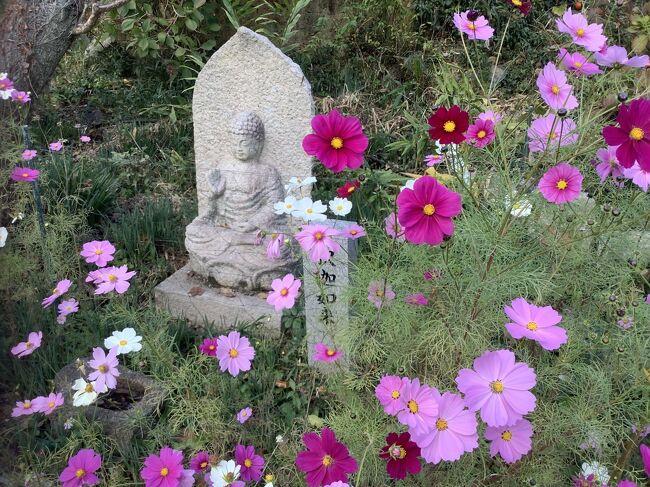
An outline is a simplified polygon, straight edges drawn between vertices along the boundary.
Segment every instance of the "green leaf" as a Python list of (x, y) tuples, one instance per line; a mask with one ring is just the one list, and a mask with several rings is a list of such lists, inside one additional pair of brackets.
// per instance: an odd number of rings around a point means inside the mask
[(198, 9), (203, 6), (206, 2), (206, 0), (194, 0), (194, 8), (197, 9)]
[(315, 415), (308, 415), (307, 419), (308, 419), (309, 424), (312, 426), (321, 429), (324, 425), (324, 420), (321, 418)]
[(558, 5), (552, 8), (552, 13), (557, 16), (562, 16), (566, 10), (566, 5), (564, 4), (560, 5)]
[(147, 49), (149, 45), (149, 41), (147, 38), (143, 37), (138, 42), (138, 44), (137, 44), (140, 49), (145, 50)]
[(185, 24), (188, 29), (192, 31), (194, 31), (197, 29), (198, 25), (193, 19), (189, 18), (188, 17), (185, 21)]
[(202, 50), (209, 51), (213, 49), (216, 45), (216, 40), (215, 42), (214, 38), (203, 43), (200, 47)]
[(639, 54), (643, 54), (645, 51), (649, 41), (649, 35), (640, 35), (635, 37), (632, 41), (632, 49), (634, 53)]
[(177, 121), (177, 119), (174, 107), (172, 107), (170, 112), (169, 117), (170, 120), (174, 125)]
[(125, 32), (131, 30), (134, 26), (135, 22), (135, 18), (127, 18), (122, 22), (121, 27), (122, 32)]
[(177, 48), (174, 54), (177, 57), (182, 57), (185, 55), (186, 51), (186, 49), (185, 49), (181, 47)]
[(160, 43), (164, 43), (166, 39), (167, 35), (166, 33), (161, 31), (157, 34), (157, 38)]

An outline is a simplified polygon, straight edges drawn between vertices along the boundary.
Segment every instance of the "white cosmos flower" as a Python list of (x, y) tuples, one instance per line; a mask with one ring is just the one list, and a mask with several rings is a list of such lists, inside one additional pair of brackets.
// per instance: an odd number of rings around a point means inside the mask
[(105, 385), (103, 390), (96, 390), (96, 381), (86, 382), (83, 378), (79, 378), (73, 383), (72, 389), (76, 391), (73, 396), (73, 406), (77, 407), (90, 405), (97, 399), (98, 393), (105, 392), (107, 389)]
[(334, 215), (339, 216), (345, 216), (349, 214), (353, 206), (352, 202), (345, 198), (336, 197), (329, 202), (329, 206), (330, 210)]
[(136, 331), (132, 328), (126, 328), (121, 331), (114, 331), (111, 336), (104, 340), (104, 347), (109, 350), (117, 347), (117, 355), (140, 351), (142, 347), (141, 341), (142, 337), (137, 335)]
[(301, 218), (307, 222), (314, 221), (323, 221), (327, 219), (326, 215), (324, 214), (327, 208), (320, 200), (313, 202), (308, 196), (297, 201), (295, 211), (291, 213), (293, 217)]
[(271, 474), (266, 474), (264, 477), (265, 484), (264, 487), (274, 487), (272, 482), (274, 478), (275, 477)]
[(296, 205), (296, 198), (292, 196), (286, 196), (284, 201), (280, 202), (274, 204), (274, 213), (278, 215), (285, 214), (290, 214), (295, 211)]
[(532, 211), (532, 204), (529, 200), (525, 199), (521, 199), (513, 204), (510, 212), (512, 216), (519, 217), (526, 217), (530, 215)]
[(607, 468), (599, 463), (594, 461), (590, 463), (582, 463), (582, 475), (586, 477), (593, 474), (594, 476), (594, 480), (599, 484), (605, 484), (609, 482), (610, 478)]
[(215, 466), (211, 468), (210, 477), (213, 487), (226, 487), (239, 478), (241, 467), (232, 460), (227, 460), (229, 461), (222, 460)]
[(400, 192), (404, 190), (405, 189), (413, 189), (415, 181), (414, 179), (410, 179), (406, 181), (405, 185), (400, 188)]
[(312, 184), (316, 183), (317, 180), (316, 177), (310, 176), (311, 177), (302, 178), (294, 177), (290, 178), (289, 183), (285, 186), (285, 190), (288, 192), (304, 187), (310, 186)]
[(4, 227), (0, 227), (0, 247), (4, 247), (5, 246), (8, 235), (8, 232), (6, 228)]

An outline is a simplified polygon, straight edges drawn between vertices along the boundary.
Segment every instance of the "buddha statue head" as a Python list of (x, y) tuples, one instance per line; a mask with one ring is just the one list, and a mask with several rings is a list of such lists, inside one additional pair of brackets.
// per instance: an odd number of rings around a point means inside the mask
[(241, 161), (257, 160), (261, 153), (264, 141), (264, 126), (262, 120), (253, 112), (239, 112), (233, 118), (230, 129), (232, 145), (232, 153), (234, 157)]

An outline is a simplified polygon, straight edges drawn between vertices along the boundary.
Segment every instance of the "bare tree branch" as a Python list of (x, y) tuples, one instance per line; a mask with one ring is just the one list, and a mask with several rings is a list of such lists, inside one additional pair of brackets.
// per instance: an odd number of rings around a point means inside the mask
[(90, 6), (86, 5), (84, 8), (84, 12), (82, 15), (82, 19), (88, 10), (91, 10), (84, 22), (79, 24), (73, 29), (72, 34), (77, 35), (89, 32), (97, 23), (101, 14), (108, 11), (116, 9), (125, 4), (131, 0), (115, 0), (115, 1), (105, 4), (94, 2)]

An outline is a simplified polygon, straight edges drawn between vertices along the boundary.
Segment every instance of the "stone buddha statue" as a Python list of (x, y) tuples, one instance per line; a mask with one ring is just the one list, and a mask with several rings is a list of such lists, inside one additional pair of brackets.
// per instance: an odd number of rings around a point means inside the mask
[(274, 214), (273, 204), (284, 199), (284, 189), (279, 173), (273, 166), (261, 163), (260, 158), (264, 142), (264, 126), (262, 121), (254, 112), (240, 112), (233, 117), (230, 129), (230, 157), (223, 161), (219, 161), (219, 167), (210, 169), (207, 174), (209, 192), (207, 210), (187, 226), (185, 243), (190, 256), (190, 266), (194, 272), (214, 280), (218, 285), (236, 288), (247, 291), (268, 290), (272, 280), (291, 271), (295, 262), (288, 246), (283, 246), (283, 253), (279, 259), (269, 260), (266, 255), (266, 246), (256, 244), (256, 236), (260, 230), (277, 232), (286, 231), (286, 217)]

